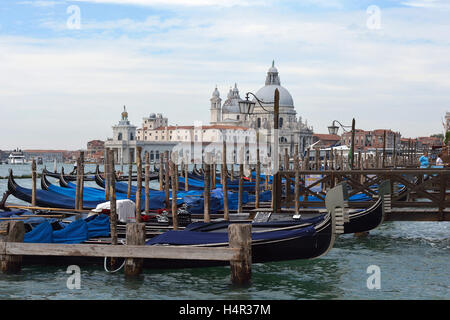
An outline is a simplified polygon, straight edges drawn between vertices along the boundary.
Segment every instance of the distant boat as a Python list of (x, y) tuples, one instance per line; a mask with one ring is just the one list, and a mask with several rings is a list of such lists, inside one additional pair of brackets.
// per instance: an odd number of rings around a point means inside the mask
[(29, 162), (25, 159), (25, 156), (23, 152), (20, 150), (18, 149), (12, 152), (11, 153), (8, 158), (8, 164), (25, 164)]

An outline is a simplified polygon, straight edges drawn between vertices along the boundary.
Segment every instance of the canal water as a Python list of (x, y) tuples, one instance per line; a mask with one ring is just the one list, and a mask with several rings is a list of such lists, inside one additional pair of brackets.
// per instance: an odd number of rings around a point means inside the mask
[[(316, 299), (367, 299), (371, 300), (420, 299), (450, 299), (450, 222), (387, 222), (364, 238), (357, 238), (352, 235), (343, 235), (338, 238), (333, 249), (326, 255), (318, 259), (260, 264), (253, 264), (252, 269), (252, 284), (246, 287), (235, 287), (230, 284), (230, 271), (228, 267), (174, 270), (146, 270), (138, 279), (130, 280), (125, 278), (122, 272), (111, 274), (107, 273), (102, 266), (82, 267), (79, 289), (68, 289), (67, 282), (72, 274), (67, 272), (67, 267), (24, 267), (21, 273), (16, 275), (8, 275), (0, 274), (0, 299), (70, 300), (138, 300), (142, 299), (163, 300), (283, 300)], [(30, 165), (13, 166), (15, 175), (30, 174)], [(0, 176), (7, 176), (10, 165), (0, 165)], [(31, 187), (31, 179), (19, 179), (18, 183), (23, 186)], [(0, 193), (7, 189), (7, 180), (0, 178)], [(72, 171), (73, 165), (65, 165), (65, 173)], [(94, 171), (95, 166), (88, 165), (85, 172)], [(10, 197), (9, 202), (22, 203), (17, 199)], [(46, 167), (53, 170), (53, 162)], [(38, 166), (39, 172), (44, 166)], [(62, 164), (58, 164), (59, 171)]]

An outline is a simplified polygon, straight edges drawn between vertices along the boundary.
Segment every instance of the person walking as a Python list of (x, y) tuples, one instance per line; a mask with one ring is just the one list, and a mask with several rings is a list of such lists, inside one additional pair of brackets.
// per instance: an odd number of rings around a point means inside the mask
[(442, 166), (444, 165), (443, 161), (441, 157), (442, 157), (442, 153), (439, 153), (436, 159), (436, 166)]
[(420, 168), (428, 168), (429, 166), (428, 152), (426, 150), (423, 155), (419, 158), (419, 162)]

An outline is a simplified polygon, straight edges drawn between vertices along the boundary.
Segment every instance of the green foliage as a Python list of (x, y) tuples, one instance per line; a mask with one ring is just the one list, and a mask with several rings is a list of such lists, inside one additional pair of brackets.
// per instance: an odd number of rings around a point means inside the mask
[(445, 145), (449, 143), (450, 141), (450, 131), (447, 131), (444, 139), (444, 143)]

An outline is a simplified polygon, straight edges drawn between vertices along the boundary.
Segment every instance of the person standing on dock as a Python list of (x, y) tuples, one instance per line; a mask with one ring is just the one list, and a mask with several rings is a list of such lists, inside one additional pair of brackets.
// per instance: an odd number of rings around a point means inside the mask
[(428, 152), (425, 151), (424, 153), (419, 159), (420, 168), (427, 168), (429, 167)]
[(442, 158), (442, 153), (439, 153), (436, 159), (436, 166), (443, 167), (444, 164), (442, 159), (441, 156)]

